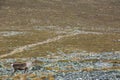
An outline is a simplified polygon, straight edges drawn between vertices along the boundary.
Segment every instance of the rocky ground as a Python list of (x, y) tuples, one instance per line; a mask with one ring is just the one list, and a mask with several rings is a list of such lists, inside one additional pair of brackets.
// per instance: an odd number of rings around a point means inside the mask
[[(27, 61), (29, 60), (34, 61), (35, 65), (26, 73), (23, 75), (27, 75), (25, 80), (34, 80), (34, 78), (40, 78), (37, 80), (41, 80), (40, 79), (44, 80), (120, 80), (120, 53), (119, 51), (111, 52), (107, 52), (96, 54), (98, 53), (88, 53), (85, 51), (79, 52), (73, 52), (69, 54), (65, 54), (65, 53), (59, 50), (56, 54), (58, 55), (56, 57), (55, 53), (53, 57), (53, 55), (50, 51), (49, 54), (49, 55), (45, 57), (26, 58), (20, 59), (22, 58), (12, 59), (5, 59), (1, 60), (0, 65), (0, 70), (1, 80), (15, 79), (15, 78), (19, 80), (21, 78), (19, 77), (16, 78), (17, 75), (21, 76), (23, 73), (23, 71), (17, 71), (11, 78), (12, 69), (9, 64), (15, 62), (19, 60), (23, 61)], [(52, 75), (54, 79), (49, 79), (48, 76), (51, 75)], [(42, 76), (47, 76), (43, 79), (42, 78), (44, 77)]]

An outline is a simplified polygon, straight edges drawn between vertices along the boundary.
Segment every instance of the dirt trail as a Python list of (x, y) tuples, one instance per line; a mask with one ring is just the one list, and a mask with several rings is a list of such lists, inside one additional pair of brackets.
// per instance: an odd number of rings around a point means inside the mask
[(35, 47), (36, 46), (45, 44), (59, 40), (63, 38), (73, 36), (81, 33), (72, 33), (68, 35), (67, 33), (67, 35), (59, 36), (49, 39), (48, 39), (44, 41), (31, 44), (30, 44), (23, 46), (20, 47), (15, 49), (9, 53), (5, 54), (0, 56), (0, 58), (3, 58), (17, 53), (23, 52), (23, 51), (28, 49), (29, 48)]

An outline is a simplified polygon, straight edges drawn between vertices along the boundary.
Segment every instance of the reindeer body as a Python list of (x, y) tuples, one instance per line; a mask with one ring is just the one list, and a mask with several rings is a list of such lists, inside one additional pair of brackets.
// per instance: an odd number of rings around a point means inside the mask
[(15, 63), (11, 64), (11, 68), (12, 66), (14, 70), (13, 74), (14, 73), (18, 70), (24, 70), (25, 73), (32, 65), (32, 62), (21, 63), (19, 62), (20, 63)]

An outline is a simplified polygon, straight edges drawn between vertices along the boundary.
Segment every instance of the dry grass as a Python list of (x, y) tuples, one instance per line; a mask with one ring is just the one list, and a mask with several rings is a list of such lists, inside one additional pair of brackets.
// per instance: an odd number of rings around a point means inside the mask
[(115, 66), (111, 67), (105, 67), (100, 69), (90, 68), (83, 68), (82, 71), (87, 71), (88, 72), (93, 71), (97, 71), (101, 70), (106, 71), (116, 70), (120, 70), (120, 67), (118, 66)]
[(62, 50), (63, 52), (68, 53), (75, 51), (75, 50), (78, 51), (84, 50), (90, 52), (98, 52), (96, 53), (104, 52), (119, 51), (120, 43), (118, 42), (114, 42), (114, 40), (118, 40), (120, 37), (120, 35), (118, 34), (104, 34), (100, 35), (94, 34), (79, 34), (81, 35), (77, 35), (72, 37), (65, 38), (55, 42), (53, 42), (39, 46), (35, 47), (28, 51), (25, 51), (19, 54), (20, 55), (16, 54), (13, 56), (8, 56), (11, 57), (22, 57), (27, 56), (25, 57), (35, 56), (33, 57), (40, 56), (44, 56), (48, 55), (47, 51), (55, 53), (58, 51), (58, 48)]
[(112, 66), (114, 67), (105, 68), (107, 67), (101, 69), (105, 71), (106, 69), (106, 71), (109, 70), (120, 70), (120, 66)]
[(28, 0), (22, 0), (18, 1), (14, 0), (2, 0), (0, 3), (1, 4), (0, 7), (1, 7), (0, 10), (0, 30), (7, 30), (11, 29), (15, 30), (22, 29), (32, 29), (33, 26), (46, 25), (54, 25), (63, 27), (67, 26), (71, 26), (75, 27), (78, 26), (86, 30), (91, 30), (91, 27), (93, 27), (97, 30), (99, 30), (99, 28), (104, 31), (110, 28), (114, 28), (116, 30), (110, 29), (110, 31), (115, 31), (118, 29), (119, 29), (120, 24), (119, 23), (120, 19), (119, 15), (120, 13), (119, 8), (120, 10), (119, 4), (120, 4), (119, 0), (110, 1), (110, 0), (103, 1), (95, 0), (86, 0), (88, 1), (80, 0), (74, 0), (76, 1), (70, 0), (63, 0), (59, 1), (53, 0)]
[[(88, 1), (80, 0), (74, 0), (76, 1), (70, 0), (62, 0), (58, 1), (54, 0), (28, 0), (22, 0), (18, 1), (14, 0), (4, 0), (0, 1), (0, 12), (0, 31), (26, 31), (31, 33), (29, 34), (9, 37), (0, 37), (0, 49), (1, 54), (7, 53), (9, 52), (15, 48), (19, 46), (20, 46), (45, 40), (56, 35), (48, 29), (48, 31), (35, 31), (34, 32), (33, 27), (38, 26), (56, 26), (64, 29), (66, 26), (70, 26), (71, 28), (78, 27), (83, 30), (106, 32), (104, 31), (113, 32), (119, 32), (120, 30), (119, 26), (120, 16), (119, 18), (120, 12), (119, 1), (117, 0), (112, 1), (106, 0), (107, 1), (91, 0), (86, 0)], [(70, 52), (74, 50), (85, 50), (90, 52), (94, 52), (111, 51), (111, 49), (118, 50), (119, 50), (119, 43), (115, 43), (111, 40), (114, 39), (118, 39), (120, 36), (117, 34), (107, 34), (103, 35), (80, 35), (73, 37), (66, 38), (60, 41), (58, 41), (41, 46), (33, 48), (32, 50), (24, 52), (21, 54), (13, 56), (11, 57), (23, 57), (23, 55), (27, 57), (36, 56), (47, 56), (46, 52), (49, 51), (54, 52), (58, 51), (55, 49), (59, 48), (65, 52), (69, 53)]]
[[(113, 33), (111, 32), (120, 32), (120, 9), (119, 4), (120, 6), (120, 1), (118, 0), (66, 0), (0, 0), (0, 32), (7, 31), (18, 31), (29, 32), (26, 34), (7, 37), (0, 36), (0, 55), (6, 53), (8, 53), (15, 48), (21, 46), (28, 44), (34, 43), (45, 40), (52, 37), (57, 36), (54, 32), (54, 31), (49, 30), (49, 29), (45, 31), (39, 31), (33, 30), (33, 27), (38, 26), (55, 26), (63, 28), (63, 31), (66, 26), (70, 26), (71, 28), (78, 27), (82, 30), (91, 31), (108, 32), (112, 33), (112, 34), (103, 34), (99, 35), (95, 34), (82, 34), (70, 37), (65, 38), (55, 42), (53, 42), (39, 46), (33, 48), (27, 51), (21, 52), (21, 53), (6, 57), (7, 58), (12, 58), (35, 57), (44, 56), (48, 55), (48, 51), (53, 53), (57, 53), (58, 49), (59, 49), (66, 53), (70, 53), (74, 51), (79, 51), (83, 50), (89, 52), (96, 52), (98, 53), (103, 52), (116, 51), (120, 51), (120, 42), (116, 42), (113, 40), (117, 40), (120, 39), (120, 34), (118, 33)], [(35, 73), (30, 75), (20, 74), (22, 75), (17, 75), (13, 76), (13, 80), (26, 80), (29, 75), (34, 80), (42, 80), (46, 79), (50, 80), (54, 80), (54, 79), (53, 75), (46, 76), (42, 76), (41, 78), (36, 77)], [(107, 68), (103, 68), (100, 70), (120, 70), (120, 67), (116, 67)], [(105, 60), (102, 62), (119, 63), (120, 63), (120, 61), (116, 60)], [(89, 60), (84, 60), (80, 62), (95, 62), (99, 60), (95, 59), (91, 59)], [(83, 71), (92, 71), (97, 70), (99, 69), (89, 68), (84, 68)], [(71, 72), (69, 71), (62, 71), (57, 67), (53, 68), (59, 72)], [(50, 67), (46, 67), (46, 70), (51, 70), (54, 69)], [(36, 61), (35, 63), (38, 64), (43, 64), (43, 62)], [(66, 60), (61, 60), (58, 62), (69, 62)], [(75, 61), (80, 60), (79, 58), (77, 59), (76, 57)], [(71, 66), (67, 66), (67, 68), (71, 68)], [(5, 79), (8, 76), (4, 76)]]
[(87, 59), (79, 61), (83, 63), (88, 62), (92, 62), (94, 63), (100, 60), (98, 59)]
[(120, 64), (120, 60), (102, 60), (103, 62), (107, 62), (111, 63)]
[(45, 67), (46, 70), (52, 70), (52, 68), (50, 67)]
[(54, 75), (50, 74), (46, 75), (41, 75), (43, 76), (39, 77), (35, 74), (17, 74), (13, 76), (2, 76), (1, 75), (0, 80), (2, 80), (10, 78), (13, 80), (27, 80), (28, 78), (28, 77), (32, 79), (33, 80), (45, 80), (46, 79), (51, 80), (55, 80)]
[(81, 50), (85, 50), (91, 52), (97, 52), (112, 51), (112, 50), (119, 51), (120, 50), (119, 47), (120, 47), (120, 43), (119, 42), (115, 42), (112, 40), (118, 40), (120, 37), (120, 35), (118, 34), (107, 34), (99, 35), (91, 34), (85, 35), (87, 34), (81, 34), (83, 35), (79, 35), (64, 39), (58, 42), (57, 44), (62, 45), (63, 45), (65, 50), (66, 49), (68, 48), (68, 49), (72, 47), (75, 48), (77, 48)]
[(0, 47), (1, 48), (0, 51), (1, 53), (0, 54), (3, 54), (8, 53), (12, 50), (17, 47), (24, 46), (25, 45), (34, 43), (39, 42), (44, 40), (48, 40), (46, 39), (56, 36), (56, 34), (52, 31), (33, 31), (31, 32), (32, 31), (25, 33), (27, 34), (12, 36), (4, 37), (1, 39), (0, 40), (1, 40), (0, 43), (1, 44)]
[(69, 62), (69, 60), (58, 60), (60, 61), (56, 61), (59, 62)]
[(25, 74), (18, 74), (14, 76), (11, 78), (14, 80), (26, 80), (27, 79), (27, 75)]
[(54, 76), (50, 74), (48, 76), (48, 80), (55, 80)]
[(36, 78), (38, 76), (35, 74), (30, 74), (29, 77), (32, 78)]
[(86, 72), (96, 71), (98, 69), (90, 68), (83, 68), (82, 71), (88, 71)]

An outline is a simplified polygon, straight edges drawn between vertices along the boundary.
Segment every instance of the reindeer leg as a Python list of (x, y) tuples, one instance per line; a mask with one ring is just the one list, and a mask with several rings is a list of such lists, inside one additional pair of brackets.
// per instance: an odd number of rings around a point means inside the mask
[(24, 72), (25, 74), (28, 70), (28, 68), (25, 68)]
[(14, 73), (18, 70), (15, 69), (13, 73)]
[(14, 75), (14, 74), (17, 70), (15, 68), (14, 70), (11, 75), (11, 76)]

